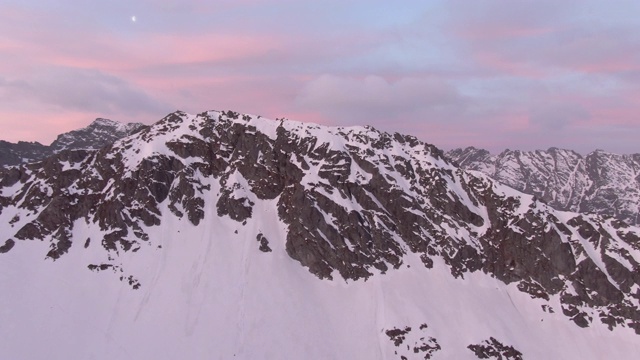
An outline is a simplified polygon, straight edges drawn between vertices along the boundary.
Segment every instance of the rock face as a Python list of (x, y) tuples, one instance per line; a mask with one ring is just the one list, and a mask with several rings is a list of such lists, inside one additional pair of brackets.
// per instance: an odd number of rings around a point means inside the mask
[(16, 144), (4, 141), (0, 141), (0, 167), (4, 167), (37, 161), (65, 150), (92, 149), (98, 149), (119, 139), (129, 135), (146, 126), (140, 123), (130, 123), (124, 124), (111, 120), (99, 118), (85, 128), (69, 132), (59, 135), (53, 143), (48, 146), (35, 142), (18, 142)]
[(86, 149), (99, 149), (105, 145), (132, 134), (146, 126), (140, 123), (129, 123), (125, 124), (111, 120), (102, 118), (98, 118), (88, 126), (79, 130), (75, 130), (59, 135), (55, 141), (50, 145), (51, 150), (55, 153), (65, 150)]
[[(3, 233), (3, 256), (7, 256), (24, 241), (37, 240), (51, 244), (45, 257), (57, 261), (73, 247), (87, 247), (90, 242), (98, 241), (113, 263), (94, 264), (90, 269), (120, 272), (120, 279), (136, 289), (146, 286), (119, 265), (117, 258), (152, 241), (147, 229), (160, 225), (163, 211), (199, 227), (208, 208), (242, 226), (268, 204), (286, 228), (286, 253), (320, 279), (361, 281), (405, 267), (408, 256), (418, 256), (427, 269), (444, 262), (453, 277), (462, 278), (473, 272), (483, 272), (545, 303), (540, 311), (561, 312), (583, 328), (600, 321), (610, 328), (631, 327), (640, 335), (640, 230), (613, 218), (557, 211), (536, 197), (520, 193), (477, 172), (466, 172), (450, 162), (442, 151), (411, 136), (383, 133), (369, 127), (332, 128), (284, 120), (274, 121), (234, 112), (209, 111), (196, 115), (174, 112), (155, 124), (96, 150), (65, 150), (38, 163), (27, 164), (0, 171), (0, 213), (11, 218), (10, 231)], [(473, 349), (478, 354), (510, 353), (516, 359), (519, 353), (492, 341)], [(99, 229), (100, 238), (75, 238), (73, 229), (79, 222)], [(429, 356), (440, 349), (437, 340), (428, 338), (410, 345)], [(267, 256), (273, 256), (268, 239), (257, 230), (250, 242)], [(403, 335), (391, 328), (391, 342), (400, 342)], [(524, 188), (537, 188), (537, 181)], [(551, 307), (554, 300), (561, 308)]]
[(539, 199), (560, 210), (611, 216), (631, 224), (640, 225), (640, 154), (626, 155), (613, 154), (598, 150), (583, 156), (573, 151), (551, 148), (545, 151), (517, 151), (506, 150), (498, 155), (492, 155), (486, 150), (469, 147), (465, 149), (454, 149), (446, 155), (465, 169), (483, 172), (494, 179), (518, 190), (535, 196)]
[(413, 354), (417, 354), (422, 359), (431, 359), (438, 352), (442, 349), (436, 338), (429, 336), (428, 325), (422, 323), (418, 329), (412, 329), (411, 327), (407, 326), (402, 329), (397, 328), (393, 328), (384, 332), (385, 334), (397, 349), (394, 352), (398, 359), (407, 359)]
[(476, 354), (479, 359), (495, 359), (518, 360), (523, 360), (522, 353), (510, 346), (506, 346), (494, 338), (492, 336), (489, 340), (485, 340), (482, 344), (477, 344), (469, 345), (468, 348)]
[(50, 154), (49, 147), (48, 147), (37, 142), (24, 142), (12, 143), (0, 140), (0, 164), (3, 168), (5, 166), (18, 165), (22, 163), (32, 162), (41, 159)]

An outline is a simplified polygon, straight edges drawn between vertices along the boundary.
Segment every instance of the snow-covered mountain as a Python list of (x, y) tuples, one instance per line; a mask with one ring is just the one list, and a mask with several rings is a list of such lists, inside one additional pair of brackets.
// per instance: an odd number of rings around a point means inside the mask
[(551, 148), (545, 151), (540, 150), (532, 151), (505, 150), (498, 155), (492, 155), (486, 150), (470, 147), (463, 149), (457, 149), (447, 152), (447, 156), (456, 162), (464, 169), (480, 171), (499, 181), (520, 191), (534, 195), (539, 199), (558, 209), (575, 212), (590, 213), (612, 216), (631, 224), (640, 224), (640, 154), (620, 155), (597, 150), (584, 156), (573, 151)]
[(369, 127), (328, 127), (285, 120), (274, 121), (233, 112), (208, 111), (197, 115), (175, 112), (151, 126), (97, 150), (64, 151), (40, 162), (0, 171), (0, 287), (0, 348), (10, 358), (307, 359), (635, 359), (640, 348), (640, 229), (611, 218), (560, 211), (478, 173), (461, 170), (447, 160), (442, 151), (411, 136), (383, 133)]
[(127, 136), (145, 127), (143, 123), (126, 123), (126, 124), (111, 120), (102, 118), (97, 118), (87, 127), (61, 134), (57, 138), (50, 146), (53, 152), (57, 153), (63, 150), (88, 149), (98, 149), (117, 140)]
[(119, 139), (138, 131), (145, 126), (141, 123), (130, 123), (124, 124), (108, 119), (98, 118), (87, 127), (61, 134), (49, 146), (43, 145), (37, 142), (24, 142), (12, 143), (4, 141), (0, 141), (0, 167), (16, 165), (40, 160), (64, 150), (89, 149), (98, 149)]

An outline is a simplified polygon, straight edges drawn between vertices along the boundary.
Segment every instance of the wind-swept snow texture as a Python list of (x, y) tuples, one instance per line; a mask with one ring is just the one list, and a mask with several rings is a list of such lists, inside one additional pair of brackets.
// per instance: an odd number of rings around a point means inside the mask
[(613, 219), (560, 212), (478, 173), (464, 172), (447, 161), (441, 151), (410, 136), (384, 134), (368, 127), (331, 128), (285, 120), (274, 121), (236, 113), (210, 111), (193, 116), (177, 111), (157, 123), (99, 150), (64, 151), (41, 162), (0, 171), (0, 345), (2, 358), (57, 359), (177, 359), (477, 359), (635, 359), (640, 350), (639, 229)]

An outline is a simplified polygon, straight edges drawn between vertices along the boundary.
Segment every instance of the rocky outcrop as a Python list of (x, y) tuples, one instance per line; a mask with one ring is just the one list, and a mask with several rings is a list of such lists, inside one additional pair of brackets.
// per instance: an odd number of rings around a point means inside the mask
[[(0, 171), (0, 215), (6, 211), (17, 216), (4, 240), (7, 253), (22, 240), (46, 241), (51, 247), (46, 256), (55, 261), (72, 247), (90, 243), (73, 237), (73, 224), (80, 219), (99, 228), (104, 237), (97, 239), (113, 261), (104, 270), (114, 271), (134, 288), (144, 286), (116, 262), (119, 254), (138, 250), (144, 243), (154, 243), (144, 229), (161, 224), (164, 207), (174, 216), (198, 227), (206, 215), (220, 217), (241, 225), (256, 216), (256, 205), (270, 203), (286, 230), (285, 252), (319, 278), (361, 280), (406, 266), (407, 257), (418, 257), (427, 269), (442, 261), (456, 278), (481, 271), (506, 283), (513, 283), (526, 294), (548, 302), (547, 311), (559, 310), (581, 327), (599, 321), (611, 327), (633, 327), (640, 334), (640, 246), (639, 229), (612, 218), (559, 212), (536, 197), (522, 194), (479, 173), (464, 171), (448, 161), (442, 151), (411, 136), (384, 133), (368, 127), (331, 128), (285, 120), (273, 121), (233, 112), (209, 111), (194, 116), (177, 111), (153, 125), (97, 150), (64, 151), (41, 162)], [(257, 248), (268, 256), (273, 251), (263, 234), (256, 232)], [(426, 342), (415, 347), (427, 354), (438, 349), (437, 343)], [(553, 309), (551, 303), (559, 298), (561, 309)], [(215, 209), (215, 214), (204, 214), (206, 209)]]
[(416, 329), (412, 329), (412, 327), (406, 326), (403, 328), (394, 328), (384, 331), (385, 334), (393, 344), (396, 349), (394, 351), (394, 355), (398, 356), (397, 359), (407, 359), (416, 353), (422, 359), (431, 359), (438, 352), (443, 349), (435, 337), (429, 336), (429, 333), (427, 324), (422, 324)]
[(115, 121), (101, 118), (97, 118), (88, 126), (84, 128), (68, 132), (57, 136), (50, 146), (50, 150), (55, 154), (64, 150), (85, 149), (98, 149), (117, 140), (130, 135), (142, 129), (145, 125), (138, 123), (129, 123), (125, 124)]
[(0, 140), (0, 167), (18, 165), (22, 163), (32, 162), (41, 159), (50, 154), (50, 150), (48, 146), (43, 145), (37, 142), (25, 142), (21, 141), (17, 143), (12, 143)]
[(474, 352), (478, 359), (494, 359), (517, 360), (522, 360), (523, 358), (522, 353), (511, 346), (505, 345), (499, 341), (492, 337), (489, 339), (484, 341), (480, 344), (473, 344), (468, 346), (469, 349)]

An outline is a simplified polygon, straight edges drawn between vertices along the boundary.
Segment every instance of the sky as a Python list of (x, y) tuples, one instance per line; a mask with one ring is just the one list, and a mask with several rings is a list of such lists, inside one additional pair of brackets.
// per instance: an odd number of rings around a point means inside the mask
[(83, 127), (98, 117), (151, 124), (176, 109), (196, 114), (207, 110), (231, 110), (273, 118), (285, 118), (334, 126), (371, 125), (382, 131), (407, 133), (447, 150), (458, 147), (477, 146), (497, 153), (505, 149), (531, 150), (558, 147), (585, 153), (598, 149), (625, 154), (640, 153), (640, 5), (638, 1), (553, 0), (515, 1), (412, 0), (395, 2), (377, 0), (325, 1), (220, 0), (216, 1), (156, 0), (64, 1), (0, 0), (0, 139), (14, 142), (21, 140), (50, 144), (59, 133)]

